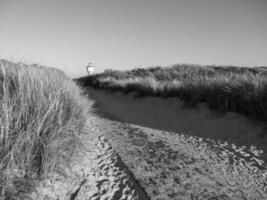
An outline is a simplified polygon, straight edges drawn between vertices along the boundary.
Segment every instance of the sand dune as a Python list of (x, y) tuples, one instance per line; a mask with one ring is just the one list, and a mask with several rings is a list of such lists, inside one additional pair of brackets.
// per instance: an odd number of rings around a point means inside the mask
[(261, 155), (267, 161), (266, 151), (267, 153), (267, 142), (266, 125), (263, 123), (250, 120), (239, 114), (230, 112), (225, 114), (221, 114), (210, 111), (205, 104), (200, 104), (196, 109), (189, 109), (177, 98), (168, 98), (164, 99), (159, 97), (154, 97), (136, 98), (133, 93), (126, 95), (121, 92), (110, 93), (104, 90), (99, 90), (88, 88), (88, 92), (91, 98), (95, 99), (97, 103), (95, 107), (103, 116), (121, 121), (143, 126), (156, 129), (187, 134), (187, 135), (200, 137), (206, 139), (210, 139), (223, 141), (240, 146), (244, 145), (249, 148), (262, 150), (266, 153)]

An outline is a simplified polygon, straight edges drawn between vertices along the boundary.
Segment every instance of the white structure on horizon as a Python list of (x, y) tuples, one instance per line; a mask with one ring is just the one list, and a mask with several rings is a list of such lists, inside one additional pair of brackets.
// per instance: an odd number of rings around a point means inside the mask
[(93, 63), (89, 63), (86, 67), (88, 74), (88, 75), (92, 75), (94, 73), (95, 67), (91, 64)]

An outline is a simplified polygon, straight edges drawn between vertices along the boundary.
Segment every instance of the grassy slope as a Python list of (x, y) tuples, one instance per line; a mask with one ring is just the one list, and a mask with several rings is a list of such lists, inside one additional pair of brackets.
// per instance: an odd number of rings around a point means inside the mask
[(88, 102), (81, 95), (79, 88), (61, 72), (55, 69), (35, 66), (28, 66), (19, 63), (15, 64), (4, 60), (0, 60), (0, 196), (6, 199), (22, 199), (33, 185), (36, 180), (52, 171), (63, 171), (79, 143), (78, 135), (83, 133), (86, 121), (88, 118)]
[(126, 93), (134, 91), (143, 96), (178, 97), (191, 106), (197, 105), (200, 101), (208, 104), (210, 108), (222, 111), (232, 111), (243, 114), (257, 120), (267, 120), (267, 71), (265, 67), (251, 68), (245, 68), (230, 66), (205, 66), (181, 64), (163, 68), (159, 67), (144, 69), (137, 69), (129, 71), (116, 71), (108, 70), (101, 74), (97, 74), (89, 77), (83, 77), (77, 80), (82, 86), (92, 86), (98, 88), (102, 88), (114, 91), (120, 90)]

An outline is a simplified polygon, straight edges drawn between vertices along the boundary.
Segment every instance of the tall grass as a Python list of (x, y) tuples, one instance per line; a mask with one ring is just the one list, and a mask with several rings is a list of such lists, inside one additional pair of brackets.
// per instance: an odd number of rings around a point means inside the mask
[(0, 60), (0, 195), (2, 199), (23, 199), (28, 192), (32, 189), (35, 181), (39, 178), (44, 177), (50, 172), (63, 172), (74, 153), (79, 143), (78, 135), (84, 132), (85, 125), (88, 118), (88, 105), (86, 100), (81, 95), (79, 88), (60, 71), (38, 66), (29, 66), (19, 63), (15, 64), (4, 60)]
[(267, 71), (265, 67), (251, 68), (228, 66), (206, 66), (182, 64), (164, 68), (159, 67), (144, 69), (137, 69), (129, 71), (116, 71), (108, 70), (101, 74), (81, 78), (77, 80), (81, 85), (107, 89), (113, 91), (120, 90), (126, 93), (135, 91), (138, 95), (145, 96), (178, 97), (190, 106), (194, 106), (201, 102), (207, 103), (210, 108), (226, 112), (231, 111), (237, 112), (258, 120), (267, 120)]

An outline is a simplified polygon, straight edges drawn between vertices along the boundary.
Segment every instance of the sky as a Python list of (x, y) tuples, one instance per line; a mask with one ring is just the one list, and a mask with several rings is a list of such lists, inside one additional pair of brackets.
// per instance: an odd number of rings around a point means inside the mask
[(165, 66), (180, 63), (231, 65), (254, 67), (255, 66), (267, 66), (267, 0), (126, 0), (16, 0), (0, 0), (0, 58), (29, 63), (36, 63), (62, 69), (69, 77), (77, 77), (86, 75), (85, 67), (90, 61), (96, 68), (96, 72), (101, 72), (106, 69), (126, 70), (138, 67)]

